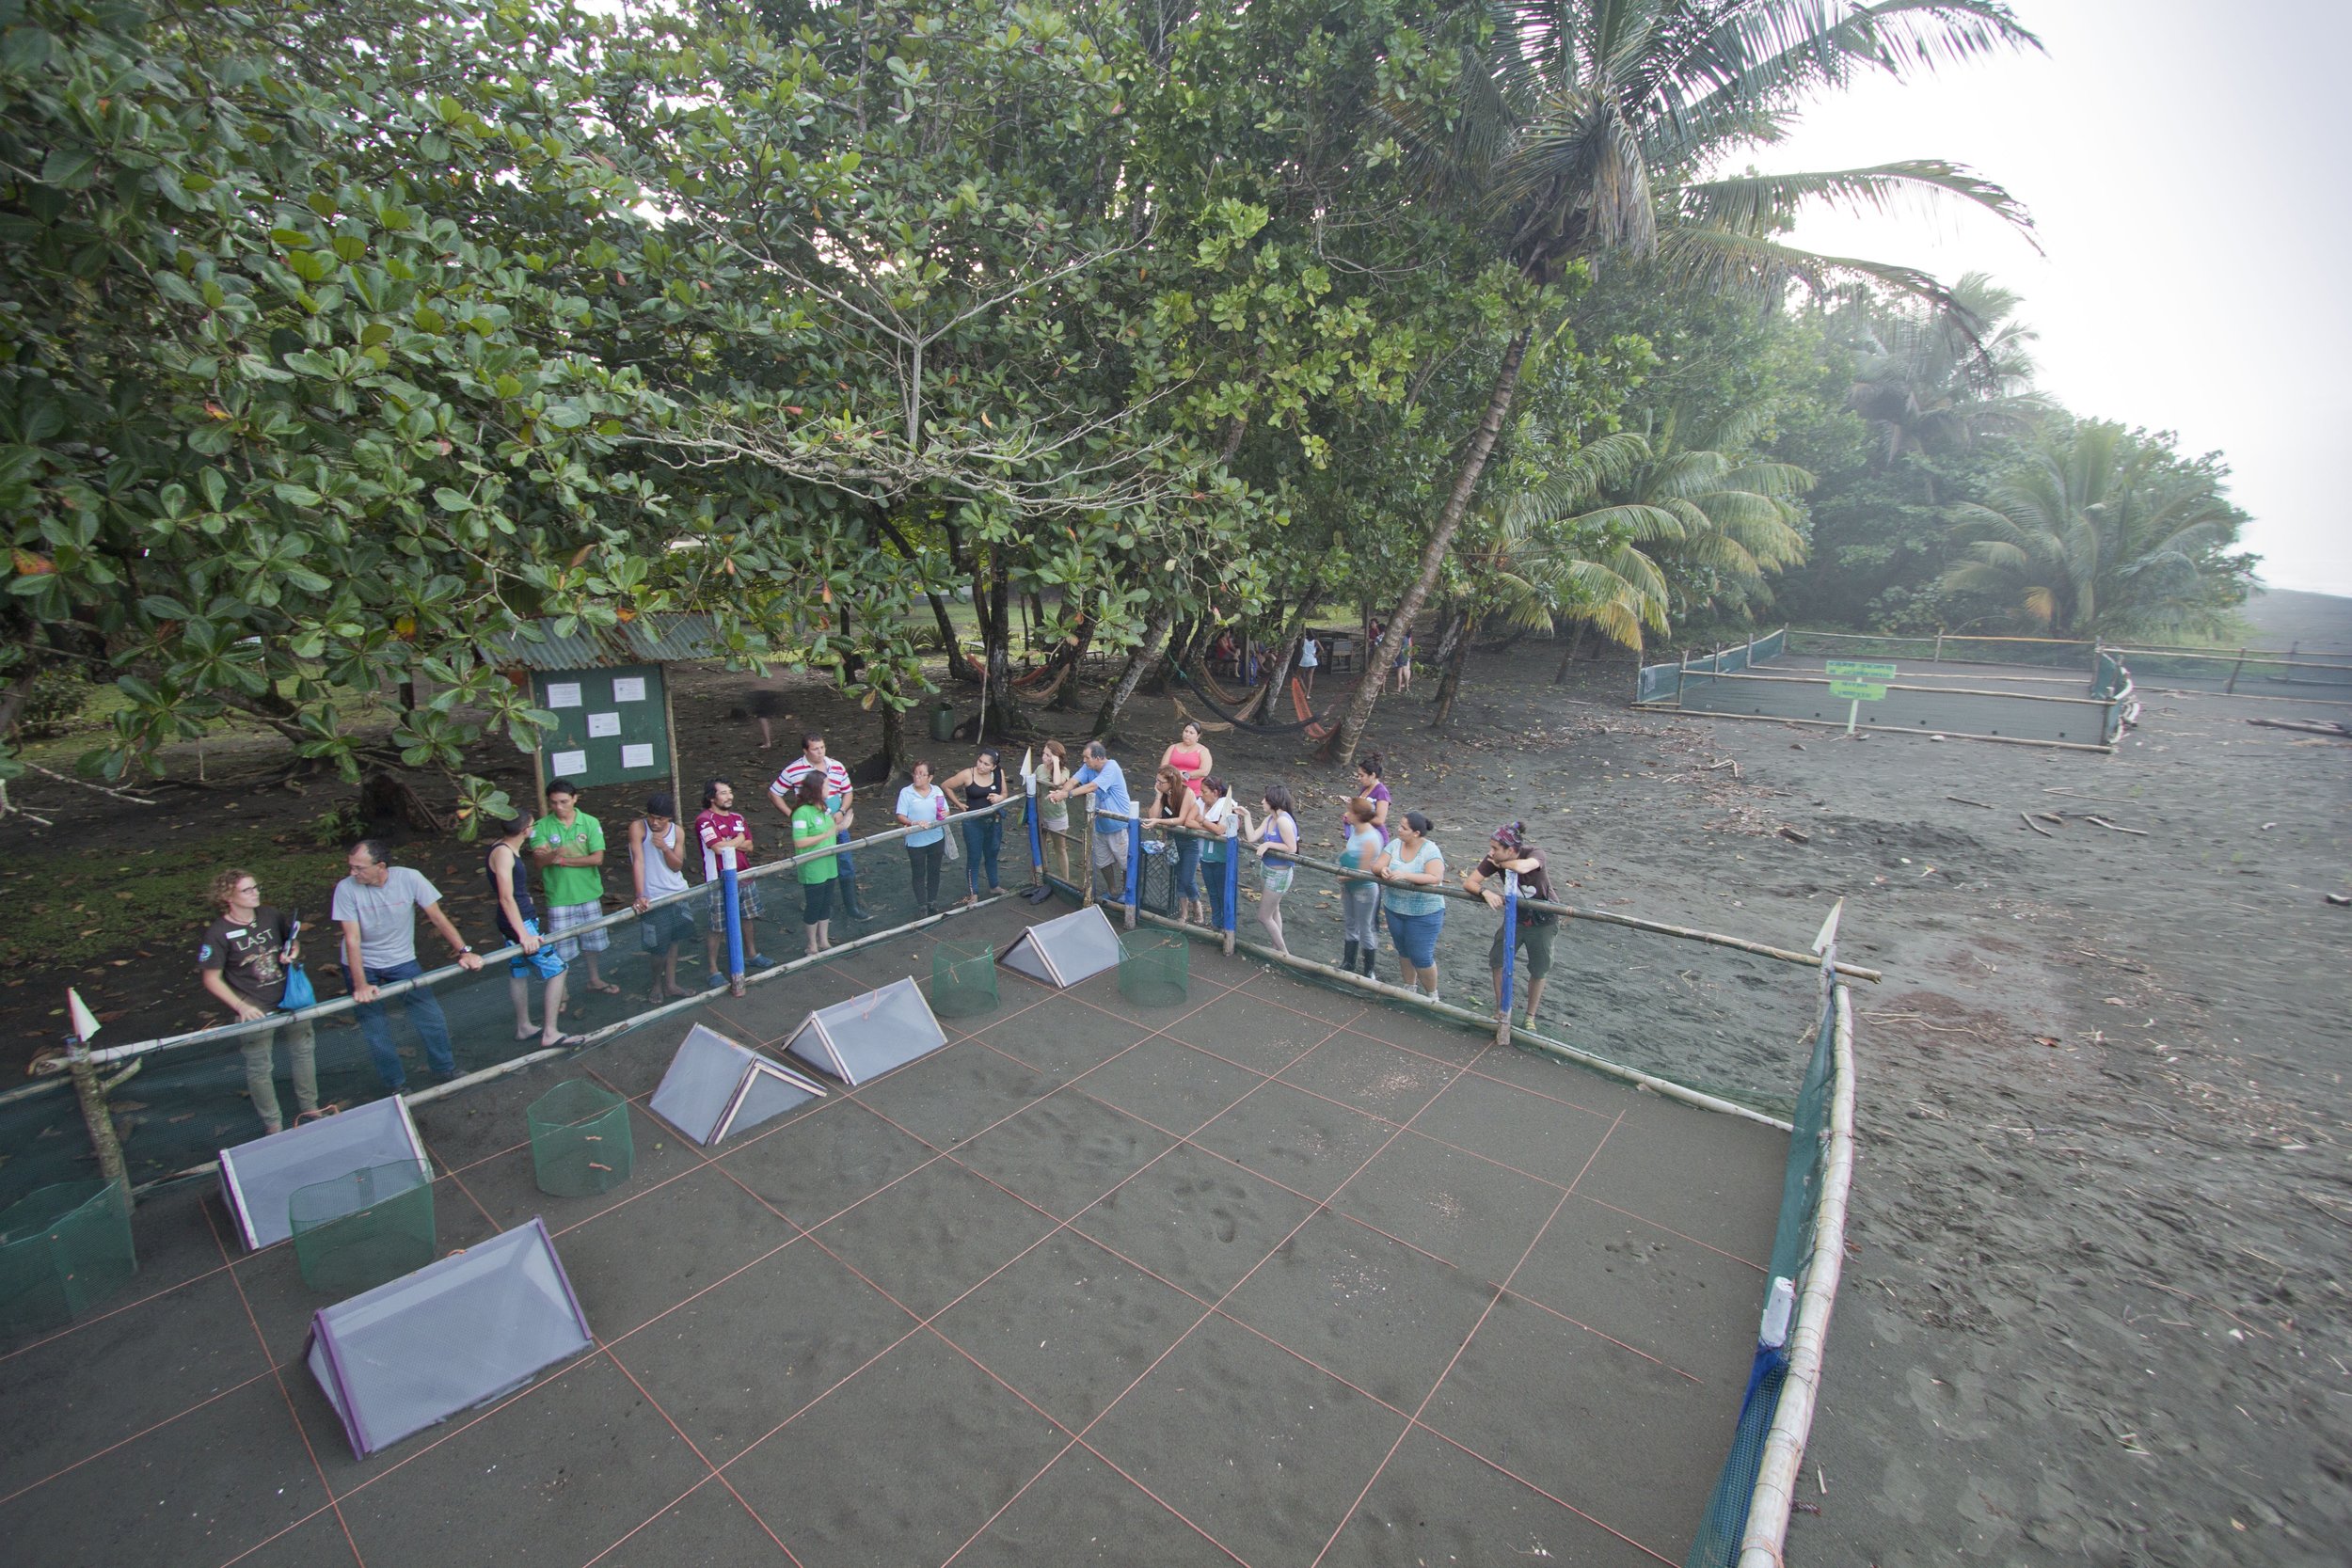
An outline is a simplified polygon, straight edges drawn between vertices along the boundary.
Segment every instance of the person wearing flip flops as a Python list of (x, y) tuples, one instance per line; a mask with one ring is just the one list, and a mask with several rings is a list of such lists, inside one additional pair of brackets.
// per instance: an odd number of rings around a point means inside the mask
[(610, 948), (610, 932), (603, 927), (580, 929), (602, 916), (604, 834), (597, 818), (578, 810), (579, 785), (561, 778), (548, 784), (547, 797), (551, 815), (537, 820), (527, 844), (542, 871), (543, 887), (548, 905), (548, 928), (561, 960), (584, 963), (584, 990), (606, 994), (619, 994), (621, 987), (600, 976), (598, 955)]
[[(496, 906), (498, 930), (520, 950), (509, 958), (509, 990), (516, 1019), (516, 1037), (524, 1041), (536, 1037), (543, 1048), (583, 1046), (585, 1038), (562, 1033), (560, 1027), (566, 980), (566, 965), (554, 944), (543, 940), (529, 887), (528, 868), (522, 853), (534, 830), (532, 815), (525, 811), (498, 824), (499, 838), (485, 853), (485, 874)], [(535, 974), (545, 981), (541, 1023), (530, 1019), (530, 978)]]
[[(202, 933), (198, 962), (205, 990), (228, 1006), (238, 1020), (252, 1023), (269, 1018), (284, 998), (289, 967), (298, 960), (298, 923), (293, 911), (261, 905), (259, 881), (247, 871), (228, 868), (215, 877), (209, 892), (220, 913)], [(307, 1019), (294, 1019), (249, 1035), (242, 1045), (248, 1095), (267, 1134), (284, 1130), (274, 1078), (275, 1045), (281, 1032), (286, 1037), (299, 1120), (310, 1121), (326, 1113), (319, 1105), (313, 1026)]]

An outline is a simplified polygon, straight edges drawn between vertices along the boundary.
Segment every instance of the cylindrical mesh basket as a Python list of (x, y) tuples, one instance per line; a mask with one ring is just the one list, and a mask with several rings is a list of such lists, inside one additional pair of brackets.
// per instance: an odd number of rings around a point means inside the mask
[(530, 1106), (527, 1116), (536, 1182), (543, 1191), (561, 1197), (598, 1195), (628, 1180), (633, 1168), (633, 1138), (627, 1101), (620, 1096), (581, 1079), (560, 1083)]
[(999, 1002), (995, 952), (992, 946), (941, 942), (935, 950), (932, 963), (931, 1009), (938, 1016), (971, 1016), (993, 1010)]
[(408, 1160), (367, 1167), (295, 1190), (289, 1200), (290, 1226), (299, 1266), (306, 1284), (320, 1291), (354, 1294), (409, 1273), (434, 1260), (437, 1242), (431, 1174), (421, 1162)]
[(127, 1283), (135, 1271), (128, 1201), (122, 1182), (87, 1180), (42, 1186), (0, 1213), (0, 1335), (40, 1332), (62, 1325)]
[(1153, 931), (1136, 931), (1120, 933), (1119, 989), (1122, 997), (1142, 1006), (1166, 1006), (1183, 1002), (1188, 994), (1189, 942), (1184, 938)]

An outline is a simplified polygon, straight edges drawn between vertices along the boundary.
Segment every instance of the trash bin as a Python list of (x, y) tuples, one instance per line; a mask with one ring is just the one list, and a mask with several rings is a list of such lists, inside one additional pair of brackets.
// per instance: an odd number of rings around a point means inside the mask
[(556, 1085), (529, 1107), (527, 1116), (536, 1182), (543, 1191), (558, 1196), (582, 1196), (597, 1195), (628, 1180), (633, 1170), (633, 1139), (627, 1102), (621, 1096), (583, 1080), (570, 1080)]
[(1142, 1006), (1166, 1006), (1183, 1002), (1188, 994), (1189, 940), (1154, 931), (1120, 932), (1119, 988), (1121, 996)]
[(289, 1223), (302, 1277), (315, 1291), (354, 1295), (433, 1262), (437, 1238), (431, 1174), (422, 1164), (412, 1160), (371, 1166), (294, 1190), (289, 1200)]
[(957, 719), (953, 705), (944, 699), (931, 711), (930, 725), (930, 735), (935, 741), (945, 743), (952, 740), (957, 724)]

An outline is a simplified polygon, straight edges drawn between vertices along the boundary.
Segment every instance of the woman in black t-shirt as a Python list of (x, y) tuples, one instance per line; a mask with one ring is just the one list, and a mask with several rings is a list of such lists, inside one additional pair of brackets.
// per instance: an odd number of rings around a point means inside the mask
[[(1527, 842), (1525, 823), (1514, 822), (1496, 829), (1485, 857), (1462, 878), (1463, 886), (1499, 911), (1503, 908), (1502, 876), (1505, 871), (1517, 873), (1521, 900), (1517, 922), (1517, 946), (1527, 953), (1529, 979), (1526, 996), (1526, 1022), (1532, 1026), (1549, 974), (1558, 916), (1550, 911), (1528, 910), (1524, 901), (1531, 898), (1547, 903), (1556, 902), (1543, 852)], [(1488, 955), (1498, 1007), (1501, 1004), (1504, 965), (1517, 958), (1504, 952), (1502, 928), (1499, 926)]]
[[(210, 893), (221, 914), (204, 929), (198, 959), (203, 986), (242, 1022), (256, 1022), (271, 1018), (285, 992), (288, 966), (298, 958), (298, 923), (293, 911), (261, 905), (259, 882), (249, 872), (231, 868), (216, 875)], [(285, 1033), (299, 1118), (307, 1121), (320, 1117), (313, 1028), (308, 1019), (295, 1019), (248, 1033), (242, 1044), (249, 1097), (267, 1134), (284, 1129), (274, 1077), (275, 1043), (280, 1032)]]

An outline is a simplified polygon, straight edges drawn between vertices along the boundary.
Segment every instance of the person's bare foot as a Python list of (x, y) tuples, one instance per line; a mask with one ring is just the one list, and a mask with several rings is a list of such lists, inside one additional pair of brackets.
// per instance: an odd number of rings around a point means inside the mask
[(539, 1037), (543, 1032), (540, 1024), (533, 1022), (518, 1026), (516, 1037), (519, 1040), (526, 1040)]

